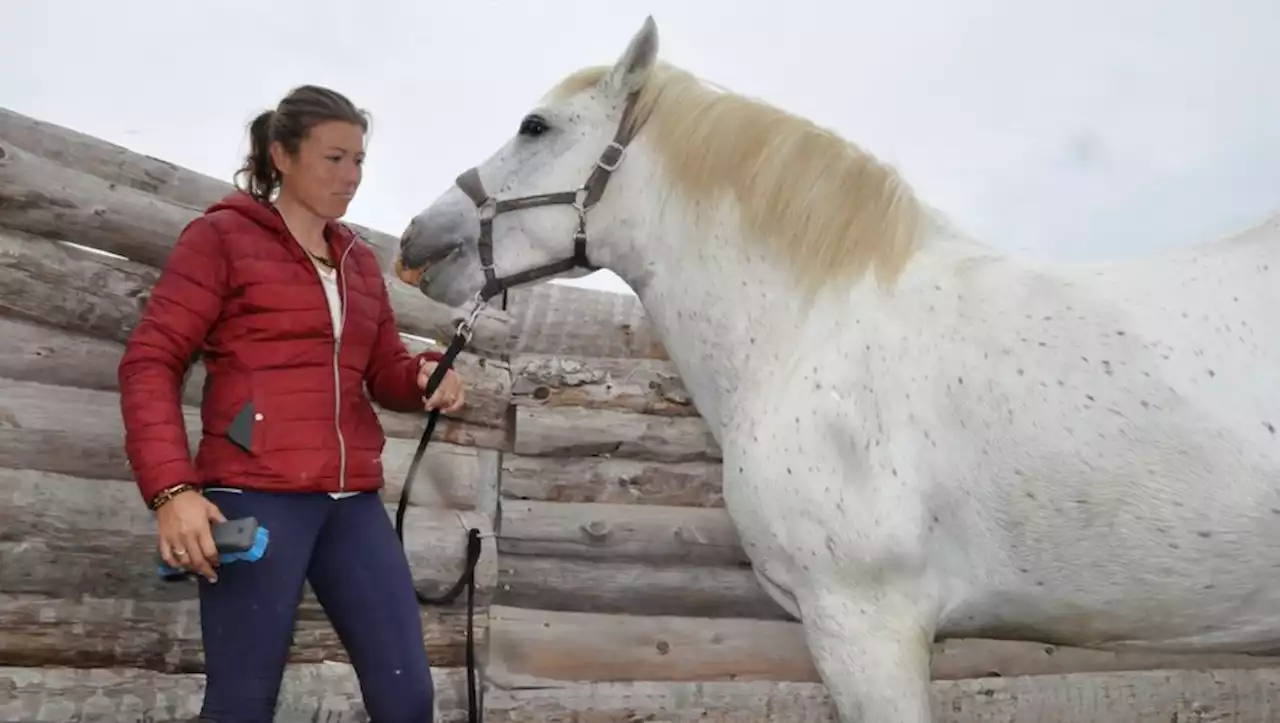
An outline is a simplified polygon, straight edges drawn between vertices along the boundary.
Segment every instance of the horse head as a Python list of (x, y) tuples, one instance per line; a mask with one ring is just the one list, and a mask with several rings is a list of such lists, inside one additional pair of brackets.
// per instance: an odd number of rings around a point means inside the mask
[(414, 218), (403, 233), (396, 265), (399, 277), (432, 298), (456, 306), (478, 296), (488, 299), (511, 287), (555, 277), (578, 275), (596, 268), (601, 258), (608, 258), (611, 230), (627, 220), (618, 193), (605, 193), (621, 183), (630, 144), (643, 121), (639, 94), (656, 62), (659, 31), (649, 16), (612, 67), (586, 69), (563, 80), (521, 119), (516, 133), (486, 160), (459, 175), (454, 185)]

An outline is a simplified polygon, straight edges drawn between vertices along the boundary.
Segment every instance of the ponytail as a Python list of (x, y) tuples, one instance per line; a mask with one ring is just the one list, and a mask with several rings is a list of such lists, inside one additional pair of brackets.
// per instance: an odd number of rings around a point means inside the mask
[(272, 127), (277, 112), (273, 110), (267, 110), (259, 114), (249, 125), (250, 149), (241, 168), (237, 171), (236, 178), (238, 187), (260, 201), (269, 201), (279, 185), (280, 176), (271, 159), (270, 148), (272, 137)]

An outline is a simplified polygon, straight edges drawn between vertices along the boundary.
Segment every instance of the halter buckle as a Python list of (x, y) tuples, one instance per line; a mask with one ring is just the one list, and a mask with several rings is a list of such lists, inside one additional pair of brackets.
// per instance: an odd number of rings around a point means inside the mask
[(478, 205), (478, 213), (480, 222), (483, 223), (490, 221), (496, 216), (496, 209), (497, 201), (491, 196), (486, 198), (482, 204)]
[[(616, 141), (612, 141), (606, 147), (597, 161), (596, 165), (602, 169), (610, 173), (614, 171), (620, 166), (626, 155), (626, 147)], [(606, 159), (610, 151), (615, 151), (618, 157), (612, 163), (608, 163)]]

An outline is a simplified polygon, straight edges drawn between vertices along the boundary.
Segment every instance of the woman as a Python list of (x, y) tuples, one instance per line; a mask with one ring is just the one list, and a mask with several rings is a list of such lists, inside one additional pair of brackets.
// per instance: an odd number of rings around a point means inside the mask
[[(432, 720), (433, 688), (409, 566), (377, 491), (384, 481), (380, 455), (386, 438), (364, 388), (381, 407), (406, 412), (437, 408), (450, 413), (465, 404), (462, 382), (452, 370), (429, 401), (422, 394), (439, 354), (410, 355), (399, 336), (378, 260), (340, 223), (361, 180), (367, 118), (342, 95), (327, 89), (304, 85), (250, 123), (251, 152), (238, 175), (242, 188), (214, 205), (184, 228), (118, 366), (126, 450), (143, 498), (156, 513), (159, 551), (166, 563), (197, 572), (207, 681), (201, 720), (216, 723), (271, 722), (291, 642), (294, 616), (305, 581), (309, 582), (353, 661), (369, 715), (379, 723), (421, 723)], [(218, 566), (209, 523), (254, 515), (269, 531), (270, 543), (263, 559)], [(198, 351), (207, 371), (201, 412), (203, 436), (192, 461), (180, 406), (184, 376)]]

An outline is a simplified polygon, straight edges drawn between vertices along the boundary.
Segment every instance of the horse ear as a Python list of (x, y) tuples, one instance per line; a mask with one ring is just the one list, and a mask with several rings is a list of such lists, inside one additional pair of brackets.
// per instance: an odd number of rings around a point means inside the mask
[(646, 19), (610, 72), (609, 82), (612, 87), (626, 93), (630, 93), (640, 88), (656, 61), (659, 41), (656, 23), (650, 14)]

